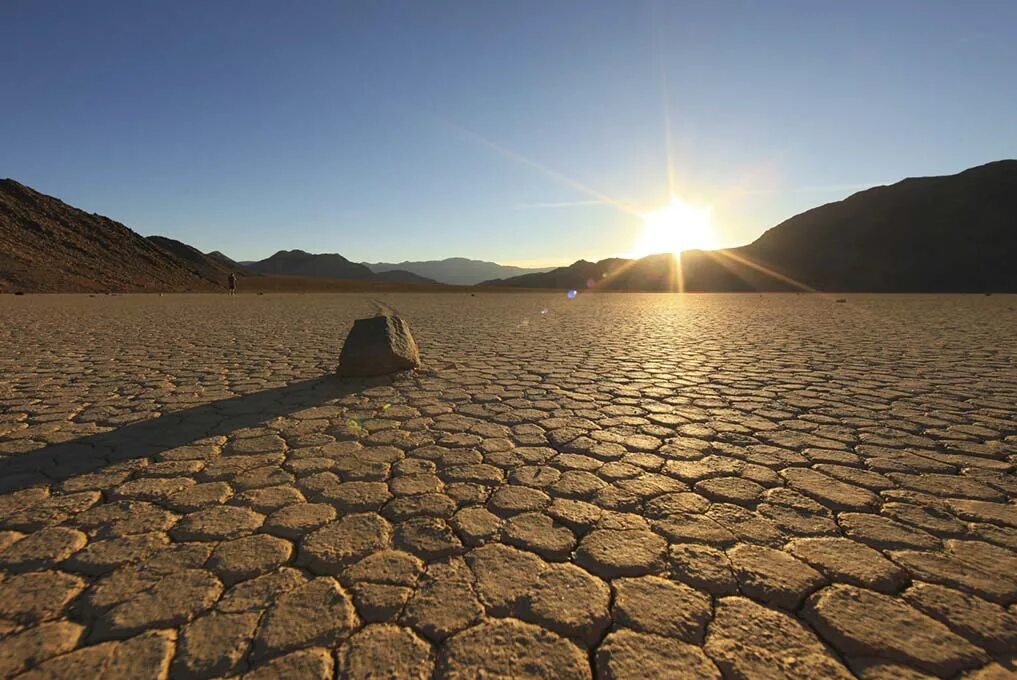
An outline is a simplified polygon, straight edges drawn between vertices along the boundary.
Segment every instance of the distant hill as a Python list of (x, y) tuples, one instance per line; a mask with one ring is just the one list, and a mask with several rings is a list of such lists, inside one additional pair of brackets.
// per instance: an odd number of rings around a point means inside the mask
[[(1017, 160), (1004, 160), (969, 169), (956, 175), (906, 179), (895, 184), (871, 188), (840, 201), (809, 210), (773, 227), (748, 246), (716, 251), (689, 251), (680, 256), (685, 291), (772, 291), (810, 289), (849, 292), (1017, 292)], [(546, 273), (486, 281), (485, 285), (540, 288), (581, 289), (593, 281), (598, 288), (612, 290), (670, 290), (675, 288), (673, 257), (657, 255), (635, 260), (614, 259), (591, 263), (584, 261)]]
[(338, 254), (314, 254), (299, 250), (282, 250), (263, 260), (244, 264), (253, 271), (269, 274), (310, 277), (322, 277), (352, 280), (375, 280), (404, 283), (435, 283), (434, 280), (400, 269), (387, 270), (384, 274), (378, 275), (365, 265), (353, 262)]
[(280, 274), (298, 276), (321, 277), (348, 279), (373, 279), (373, 272), (365, 266), (350, 261), (338, 254), (313, 254), (300, 250), (280, 250), (268, 258), (245, 264), (249, 269), (266, 274)]
[(217, 262), (228, 270), (240, 272), (249, 275), (253, 273), (243, 264), (235, 261), (219, 251), (212, 251), (206, 254), (207, 257)]
[(427, 278), (405, 270), (391, 270), (383, 272), (375, 272), (373, 278), (377, 280), (398, 283), (433, 284), (438, 283), (432, 279)]
[(186, 290), (203, 291), (216, 289), (216, 282), (205, 278), (192, 264), (109, 218), (80, 210), (10, 179), (0, 180), (0, 290), (40, 292), (112, 292)]
[(221, 287), (226, 287), (230, 272), (236, 273), (240, 277), (258, 275), (243, 267), (217, 251), (206, 254), (187, 244), (167, 237), (159, 236), (150, 236), (146, 239), (162, 250), (174, 256), (188, 267), (192, 273)]
[(527, 268), (503, 265), (492, 262), (456, 257), (441, 260), (419, 261), (406, 261), (399, 263), (363, 263), (377, 274), (394, 270), (404, 270), (437, 282), (455, 285), (471, 285), (492, 279), (512, 277), (549, 271), (553, 268)]

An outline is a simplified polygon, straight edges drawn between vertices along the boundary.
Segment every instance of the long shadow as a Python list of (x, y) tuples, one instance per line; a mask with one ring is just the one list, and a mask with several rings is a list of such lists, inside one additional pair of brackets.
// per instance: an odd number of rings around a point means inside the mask
[(150, 420), (129, 424), (114, 430), (48, 446), (22, 454), (16, 454), (0, 459), (0, 492), (11, 492), (38, 484), (59, 482), (72, 477), (97, 471), (113, 463), (150, 457), (205, 437), (228, 434), (236, 429), (260, 425), (274, 418), (358, 392), (368, 387), (364, 382), (345, 380), (331, 374), (280, 387), (171, 412)]

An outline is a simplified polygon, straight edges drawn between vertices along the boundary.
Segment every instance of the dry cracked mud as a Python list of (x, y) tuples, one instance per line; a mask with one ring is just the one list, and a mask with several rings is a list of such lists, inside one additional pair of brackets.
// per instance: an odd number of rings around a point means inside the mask
[(131, 677), (552, 678), (1010, 678), (1017, 653), (1017, 304), (1013, 296), (850, 296), (844, 305), (822, 295), (565, 295), (509, 294), (390, 294), (380, 301), (412, 324), (425, 367), (394, 378), (343, 380), (334, 375), (341, 344), (354, 319), (372, 314), (379, 301), (364, 295), (3, 296), (0, 300), (0, 676), (31, 678)]

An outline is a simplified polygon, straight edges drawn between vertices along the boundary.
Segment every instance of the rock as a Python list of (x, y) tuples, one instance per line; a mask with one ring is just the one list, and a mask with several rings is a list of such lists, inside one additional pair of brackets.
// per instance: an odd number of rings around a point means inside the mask
[(379, 622), (387, 622), (395, 619), (403, 610), (413, 592), (412, 588), (382, 583), (359, 582), (352, 585), (351, 589), (358, 613), (363, 620), (368, 623)]
[(842, 482), (811, 469), (794, 467), (780, 472), (791, 487), (812, 498), (831, 509), (838, 511), (866, 511), (879, 507), (879, 497), (866, 489)]
[(233, 490), (228, 484), (222, 481), (215, 481), (196, 484), (173, 494), (164, 503), (171, 509), (184, 512), (191, 512), (224, 503), (233, 496)]
[(423, 570), (423, 563), (414, 555), (406, 552), (395, 550), (383, 550), (372, 553), (343, 572), (342, 578), (344, 582), (359, 582), (364, 581), (397, 585), (410, 586), (414, 584)]
[(484, 622), (456, 634), (441, 649), (437, 676), (449, 680), (471, 680), (477, 678), (515, 678), (521, 680), (545, 680), (553, 678), (564, 680), (589, 680), (591, 672), (587, 653), (568, 640), (537, 626), (509, 618)]
[(1002, 655), (1017, 649), (1017, 613), (1009, 613), (1001, 606), (963, 592), (932, 584), (917, 582), (903, 594), (906, 600), (921, 611), (943, 623), (953, 630), (986, 650)]
[(671, 547), (669, 552), (674, 577), (697, 589), (705, 591), (718, 596), (738, 593), (738, 585), (731, 568), (730, 561), (724, 552), (711, 546), (695, 544), (678, 544)]
[(377, 550), (387, 547), (391, 534), (391, 525), (375, 513), (365, 513), (345, 516), (334, 522), (325, 525), (304, 537), (300, 544), (299, 563), (316, 573), (337, 575), (346, 566)]
[(947, 627), (913, 608), (899, 599), (852, 586), (838, 584), (829, 587), (813, 595), (806, 604), (803, 615), (825, 639), (846, 656), (873, 657), (899, 662), (939, 675), (949, 676), (980, 665), (987, 659), (983, 652), (952, 632)]
[(740, 541), (755, 544), (768, 545), (772, 547), (779, 547), (785, 542), (785, 538), (776, 524), (760, 514), (739, 506), (728, 503), (714, 503), (704, 516), (715, 521)]
[(572, 564), (555, 564), (542, 572), (535, 586), (523, 601), (520, 616), (561, 634), (581, 642), (588, 647), (595, 646), (611, 622), (609, 611), (610, 589), (604, 582)]
[(812, 592), (826, 583), (825, 577), (805, 563), (782, 551), (764, 547), (743, 544), (729, 550), (728, 554), (741, 590), (746, 595), (764, 603), (781, 607), (787, 610), (793, 610)]
[(314, 647), (293, 652), (275, 659), (242, 676), (244, 680), (277, 680), (281, 678), (300, 678), (304, 680), (329, 680), (334, 677), (334, 665), (331, 650), (319, 647)]
[(334, 520), (337, 513), (332, 505), (316, 503), (297, 503), (279, 509), (269, 516), (264, 523), (263, 531), (288, 539), (296, 540), (308, 533)]
[(161, 680), (168, 677), (169, 665), (174, 652), (175, 632), (160, 630), (143, 633), (123, 642), (108, 642), (81, 648), (70, 653), (55, 657), (20, 676), (18, 680), (56, 680), (62, 678), (130, 678), (134, 680)]
[(289, 505), (306, 502), (305, 498), (301, 492), (292, 485), (277, 485), (245, 490), (232, 498), (231, 503), (252, 509), (260, 513), (269, 514)]
[(493, 615), (500, 616), (509, 615), (520, 601), (536, 583), (540, 575), (548, 565), (536, 555), (499, 543), (492, 543), (473, 550), (467, 554), (466, 559), (476, 579), (476, 589), (481, 599)]
[(307, 577), (299, 570), (293, 568), (285, 567), (278, 571), (251, 579), (235, 586), (224, 593), (216, 606), (217, 611), (232, 613), (239, 613), (263, 610), (279, 596), (306, 583)]
[(865, 545), (848, 539), (836, 537), (796, 539), (789, 544), (790, 553), (823, 572), (833, 581), (857, 585), (882, 592), (893, 593), (900, 589), (908, 581), (906, 572), (877, 551)]
[(764, 491), (762, 486), (751, 481), (737, 477), (719, 477), (700, 481), (695, 486), (695, 491), (714, 501), (731, 503), (744, 506), (754, 505)]
[(432, 675), (434, 664), (430, 646), (408, 629), (392, 625), (379, 624), (367, 626), (352, 636), (340, 646), (337, 654), (340, 678), (354, 680), (387, 677), (409, 680), (428, 680)]
[(421, 365), (418, 350), (407, 323), (397, 316), (377, 316), (375, 317), (356, 320), (341, 350), (339, 369), (339, 374), (343, 376), (371, 376), (384, 375), (416, 368)]
[(985, 568), (960, 558), (951, 552), (896, 551), (891, 553), (892, 559), (906, 569), (913, 578), (954, 588), (958, 588), (969, 591), (982, 598), (1005, 605), (1012, 603), (1017, 599), (1017, 581), (989, 571), (991, 564)]
[(75, 647), (82, 636), (85, 627), (68, 621), (42, 623), (38, 626), (7, 637), (3, 640), (0, 655), (0, 677), (11, 678), (29, 666), (34, 666), (60, 654), (71, 651)]
[(456, 501), (444, 493), (426, 493), (413, 495), (397, 497), (386, 504), (380, 514), (393, 521), (399, 521), (423, 516), (446, 519), (452, 516), (456, 509)]
[(800, 678), (832, 678), (840, 680), (850, 680), (854, 677), (827, 649), (809, 629), (790, 616), (765, 607), (739, 595), (718, 599), (715, 617), (709, 628), (704, 650), (716, 663), (725, 676), (747, 680), (796, 680)]
[(550, 497), (545, 493), (539, 490), (524, 486), (508, 484), (497, 489), (492, 495), (487, 506), (495, 513), (502, 516), (509, 516), (521, 512), (540, 511), (550, 503)]
[(127, 638), (151, 629), (175, 627), (190, 620), (203, 611), (211, 607), (222, 593), (222, 586), (219, 580), (205, 570), (187, 569), (166, 574), (143, 592), (123, 592), (120, 596), (122, 600), (98, 619), (93, 627), (92, 639), (96, 641)]
[(935, 676), (924, 673), (904, 665), (870, 657), (850, 657), (845, 661), (860, 680), (934, 680)]
[(575, 538), (570, 530), (565, 526), (557, 525), (551, 517), (545, 514), (536, 512), (529, 512), (517, 515), (506, 521), (503, 534), (505, 542), (537, 553), (546, 559), (563, 561), (568, 559), (575, 544)]
[(396, 527), (394, 542), (396, 546), (425, 560), (435, 560), (447, 557), (460, 552), (463, 546), (457, 536), (444, 520), (431, 517), (419, 517), (405, 521)]
[(0, 554), (0, 568), (9, 571), (21, 571), (46, 569), (65, 559), (85, 546), (87, 542), (87, 536), (81, 531), (64, 527), (51, 527), (31, 533)]
[(187, 515), (170, 530), (170, 534), (176, 541), (208, 541), (232, 539), (251, 534), (263, 524), (264, 516), (249, 509), (220, 505), (195, 512)]
[(461, 558), (454, 558), (445, 562), (436, 563), (429, 566), (405, 608), (403, 616), (404, 622), (429, 639), (438, 642), (479, 621), (485, 612), (471, 585), (469, 570)]
[(293, 547), (287, 540), (264, 534), (255, 534), (250, 536), (223, 542), (214, 549), (209, 561), (209, 568), (217, 574), (225, 585), (229, 585), (270, 572), (286, 563), (292, 555)]
[(692, 643), (702, 643), (705, 629), (711, 615), (710, 597), (686, 585), (655, 576), (645, 576), (637, 578), (618, 578), (613, 583), (616, 594), (612, 609), (614, 622), (639, 630)]
[(315, 644), (330, 646), (336, 643), (354, 630), (358, 623), (357, 617), (352, 600), (333, 577), (317, 577), (302, 586), (283, 594), (266, 613), (254, 642), (253, 649), (254, 656), (260, 658)]
[(93, 542), (63, 563), (64, 568), (76, 572), (91, 575), (100, 575), (123, 565), (143, 560), (156, 551), (162, 549), (170, 543), (167, 535), (161, 532), (149, 532), (151, 533), (134, 534)]
[(97, 538), (108, 538), (157, 531), (166, 531), (178, 520), (175, 515), (154, 504), (144, 501), (122, 500), (96, 506), (77, 515), (74, 519), (74, 523)]
[(235, 671), (247, 653), (261, 615), (257, 611), (239, 614), (213, 613), (197, 619), (183, 627), (172, 669), (174, 678), (194, 679), (225, 675)]
[(620, 576), (637, 576), (652, 572), (661, 566), (668, 543), (659, 536), (647, 530), (622, 530), (598, 529), (587, 534), (580, 543), (576, 553), (576, 562), (593, 573), (604, 578), (614, 578)]
[(502, 520), (482, 507), (467, 507), (456, 513), (451, 520), (451, 524), (463, 541), (468, 545), (472, 546), (481, 544), (497, 535), (502, 527)]
[(884, 550), (938, 550), (941, 546), (939, 539), (921, 530), (905, 525), (883, 516), (861, 513), (852, 513), (844, 512), (839, 515), (838, 520), (845, 535), (850, 538), (867, 544), (874, 548)]
[(684, 678), (710, 680), (720, 680), (721, 676), (715, 665), (699, 647), (677, 640), (650, 634), (621, 629), (609, 634), (596, 651), (597, 680), (642, 680), (646, 678)]

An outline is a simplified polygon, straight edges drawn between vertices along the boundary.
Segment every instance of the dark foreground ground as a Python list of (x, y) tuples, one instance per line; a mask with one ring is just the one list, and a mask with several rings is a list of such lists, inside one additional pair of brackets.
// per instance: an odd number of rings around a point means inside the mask
[(835, 678), (1010, 677), (1017, 646), (1017, 303), (1013, 296), (848, 296), (846, 304), (824, 296), (672, 295), (385, 294), (379, 299), (410, 321), (428, 366), (394, 381), (344, 382), (332, 376), (342, 339), (354, 319), (379, 308), (371, 295), (3, 296), (0, 306), (0, 677), (286, 677)]

